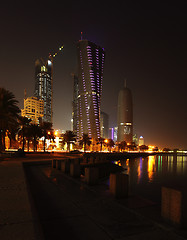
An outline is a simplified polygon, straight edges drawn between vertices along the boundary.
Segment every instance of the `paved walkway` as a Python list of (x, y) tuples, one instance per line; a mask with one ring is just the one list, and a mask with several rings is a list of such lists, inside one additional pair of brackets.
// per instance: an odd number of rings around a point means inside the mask
[[(147, 239), (157, 240), (168, 239), (174, 240), (185, 239), (175, 234), (171, 228), (159, 227), (157, 224), (127, 208), (122, 204), (113, 199), (107, 191), (103, 194), (99, 193), (95, 187), (88, 187), (79, 180), (73, 179), (57, 170), (52, 171), (48, 170), (43, 171), (39, 166), (29, 166), (26, 169), (27, 178), (29, 183), (29, 190), (33, 195), (29, 197), (24, 170), (21, 161), (0, 161), (0, 240), (10, 240), (50, 239), (61, 239), (102, 240)], [(43, 229), (43, 235), (41, 232)]]
[(0, 240), (28, 240), (41, 239), (35, 230), (34, 225), (35, 218), (34, 220), (31, 210), (31, 207), (28, 195), (24, 172), (23, 167), (21, 162), (13, 161), (7, 160), (9, 161), (1, 161), (0, 164)]

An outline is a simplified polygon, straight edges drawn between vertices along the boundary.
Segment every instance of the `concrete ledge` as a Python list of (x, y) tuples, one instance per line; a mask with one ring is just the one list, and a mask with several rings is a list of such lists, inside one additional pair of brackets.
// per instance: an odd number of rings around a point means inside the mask
[(170, 187), (162, 187), (162, 195), (161, 210), (161, 214), (164, 219), (170, 223), (177, 226), (178, 227), (184, 228), (187, 227), (187, 197), (186, 190), (169, 188)]
[(128, 197), (129, 181), (129, 176), (126, 174), (117, 173), (113, 173), (111, 174), (110, 175), (110, 192), (117, 198)]

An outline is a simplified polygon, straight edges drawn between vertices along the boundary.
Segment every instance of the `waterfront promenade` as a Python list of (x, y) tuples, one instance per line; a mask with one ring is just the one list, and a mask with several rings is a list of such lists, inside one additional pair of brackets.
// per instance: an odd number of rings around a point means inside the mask
[[(131, 196), (129, 199), (117, 200), (110, 195), (106, 185), (100, 184), (96, 186), (88, 186), (79, 179), (75, 179), (57, 170), (50, 171), (50, 167), (45, 168), (54, 157), (52, 154), (44, 155), (34, 155), (30, 154), (24, 158), (6, 159), (0, 162), (0, 240), (14, 239), (16, 240), (29, 239), (90, 239), (120, 239), (118, 240), (129, 239), (187, 239), (184, 231), (176, 230), (172, 227), (163, 223), (156, 216), (150, 216), (149, 211), (152, 208), (152, 213), (156, 213), (152, 204), (144, 199), (139, 199), (135, 196)], [(43, 167), (37, 164), (43, 162)], [(55, 158), (62, 158), (62, 156), (55, 156)]]

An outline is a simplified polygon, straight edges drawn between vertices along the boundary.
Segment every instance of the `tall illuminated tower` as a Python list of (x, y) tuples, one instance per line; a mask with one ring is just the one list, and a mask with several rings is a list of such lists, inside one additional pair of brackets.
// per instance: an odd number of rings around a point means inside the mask
[(73, 108), (72, 116), (73, 122), (73, 131), (76, 136), (77, 136), (77, 131), (78, 131), (77, 127), (78, 119), (78, 99), (79, 93), (78, 82), (78, 78), (74, 73), (73, 76), (73, 80), (74, 84), (73, 91), (73, 100), (72, 104)]
[(101, 111), (100, 116), (100, 125), (101, 137), (104, 138), (108, 138), (109, 132), (109, 118), (108, 114), (105, 114), (107, 113)]
[(91, 138), (95, 139), (100, 137), (100, 107), (102, 90), (103, 72), (104, 63), (105, 55), (104, 49), (91, 42), (87, 40), (80, 40), (77, 45), (78, 65), (78, 97), (77, 106), (77, 138), (82, 137), (83, 133), (87, 133)]
[(35, 62), (35, 85), (34, 96), (38, 98), (39, 100), (43, 100), (44, 102), (44, 112), (43, 121), (50, 122), (52, 123), (53, 112), (52, 109), (52, 72), (53, 64), (51, 59), (48, 59), (46, 62), (42, 59), (37, 59)]
[(125, 141), (128, 143), (131, 143), (133, 138), (133, 104), (131, 91), (130, 89), (126, 87), (126, 80), (123, 89), (120, 90), (118, 97), (118, 129), (117, 140), (118, 142)]

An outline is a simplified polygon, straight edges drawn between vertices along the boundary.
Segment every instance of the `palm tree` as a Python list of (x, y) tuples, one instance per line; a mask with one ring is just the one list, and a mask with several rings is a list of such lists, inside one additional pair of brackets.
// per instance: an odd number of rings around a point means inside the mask
[(17, 121), (20, 111), (19, 107), (17, 106), (18, 102), (15, 98), (14, 94), (11, 92), (3, 88), (0, 88), (0, 151), (6, 150), (5, 149), (5, 134), (7, 130), (11, 131), (13, 129), (17, 128)]
[(125, 150), (127, 145), (126, 141), (121, 141), (123, 142), (118, 143), (118, 147), (119, 151)]
[(25, 138), (29, 130), (27, 129), (31, 126), (29, 125), (31, 121), (31, 120), (26, 117), (20, 116), (18, 122), (19, 120), (19, 123), (21, 127), (20, 132), (19, 130), (19, 135), (23, 136), (22, 137), (22, 145), (23, 143), (22, 148), (23, 153), (25, 149)]
[(114, 141), (112, 139), (108, 139), (108, 141), (106, 143), (107, 147), (108, 147), (110, 152), (111, 152), (111, 148), (115, 145)]
[(29, 152), (30, 141), (32, 140), (32, 134), (33, 136), (32, 132), (32, 128), (30, 124), (26, 129), (26, 132), (25, 136), (26, 134), (27, 146), (27, 151)]
[(75, 142), (76, 140), (75, 134), (71, 131), (66, 131), (65, 135), (64, 133), (63, 136), (63, 144), (67, 143), (67, 150), (70, 151), (70, 144)]
[(100, 148), (101, 146), (100, 151), (102, 151), (102, 147), (105, 141), (105, 139), (101, 137), (97, 139), (97, 144), (100, 144)]
[(90, 146), (91, 142), (89, 137), (88, 134), (83, 133), (82, 139), (80, 141), (79, 139), (79, 144), (84, 147), (84, 153), (86, 149), (86, 145)]
[(135, 151), (137, 148), (137, 144), (136, 146), (135, 142), (131, 142), (129, 146), (128, 144), (128, 149), (132, 151)]
[(42, 133), (42, 135), (44, 138), (43, 145), (43, 149), (45, 153), (45, 147), (46, 139), (47, 139), (51, 138), (51, 134), (48, 133), (49, 131), (51, 133), (52, 127), (52, 123), (48, 122), (42, 122), (40, 125)]
[(38, 140), (41, 136), (42, 138), (42, 132), (40, 126), (36, 124), (31, 123), (30, 125), (31, 133), (33, 140), (34, 153), (36, 150), (37, 152), (37, 148)]
[[(145, 151), (149, 149), (149, 147), (145, 145), (141, 145), (140, 147), (139, 145), (139, 150), (141, 151)], [(167, 148), (167, 150), (168, 150), (168, 149)]]
[(19, 127), (17, 123), (17, 127), (12, 128), (9, 132), (8, 130), (8, 136), (10, 140), (10, 148), (12, 148), (12, 144), (13, 146), (12, 141), (15, 145), (16, 137), (16, 136), (19, 130)]

